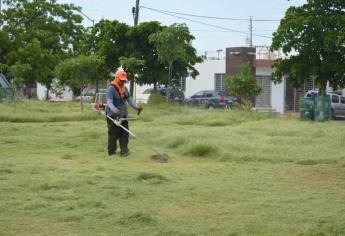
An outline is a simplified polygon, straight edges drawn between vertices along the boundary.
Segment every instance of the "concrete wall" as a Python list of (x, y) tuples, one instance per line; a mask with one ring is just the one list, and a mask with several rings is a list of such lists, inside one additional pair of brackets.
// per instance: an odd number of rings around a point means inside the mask
[(271, 108), (282, 114), (285, 112), (285, 78), (283, 78), (281, 83), (279, 84), (274, 84), (272, 81), (271, 88)]
[(187, 77), (186, 80), (186, 86), (185, 97), (188, 98), (197, 92), (201, 90), (214, 90), (214, 74), (217, 73), (225, 73), (225, 61), (226, 60), (223, 59), (219, 60), (206, 60), (202, 63), (196, 65), (195, 67), (199, 72), (199, 76), (197, 76), (195, 80), (191, 77)]
[[(226, 74), (227, 76), (232, 75), (239, 75), (241, 71), (242, 67), (243, 64), (249, 62), (252, 64), (255, 58), (256, 54), (256, 49), (251, 47), (232, 47), (230, 48), (226, 48)], [(253, 76), (255, 74), (255, 70), (252, 66), (251, 68)]]
[(271, 68), (265, 67), (256, 67), (256, 75), (259, 76), (271, 76), (272, 70)]
[[(47, 90), (45, 86), (39, 83), (37, 83), (37, 98), (40, 100), (45, 100), (46, 96), (46, 92)], [(68, 99), (68, 100), (72, 100), (73, 96), (73, 93), (69, 87), (65, 87), (65, 88), (62, 95), (58, 97), (61, 98)], [(54, 94), (50, 92), (49, 95), (52, 98), (57, 98), (57, 96)]]
[[(279, 84), (274, 84), (272, 81), (271, 86), (271, 108), (282, 114), (285, 112), (285, 78), (283, 78), (282, 82)], [(256, 70), (256, 75), (259, 76), (271, 76), (272, 70), (270, 67), (257, 67)]]

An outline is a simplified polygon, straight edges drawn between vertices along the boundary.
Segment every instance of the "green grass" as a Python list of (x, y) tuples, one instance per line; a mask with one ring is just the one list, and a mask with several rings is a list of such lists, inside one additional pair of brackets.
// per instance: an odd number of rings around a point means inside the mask
[[(188, 107), (159, 105), (145, 107), (140, 119), (130, 122), (130, 128), (137, 135), (138, 139), (130, 139), (130, 157), (123, 159), (119, 157), (111, 159), (106, 156), (107, 132), (104, 118), (95, 115), (86, 109), (82, 114), (77, 103), (59, 104), (26, 101), (17, 103), (0, 103), (0, 225), (0, 235), (225, 235), (267, 235), (334, 236), (345, 235), (345, 142), (344, 121), (322, 123), (302, 122), (293, 117), (279, 118), (272, 114), (248, 113), (230, 111), (194, 109)], [(167, 161), (161, 162), (152, 157), (159, 156), (154, 150), (162, 154)]]

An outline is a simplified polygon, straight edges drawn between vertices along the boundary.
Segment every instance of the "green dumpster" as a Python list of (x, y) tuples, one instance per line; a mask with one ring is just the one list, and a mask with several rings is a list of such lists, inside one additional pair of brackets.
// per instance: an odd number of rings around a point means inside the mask
[(314, 117), (315, 121), (323, 122), (325, 121), (329, 121), (331, 118), (331, 101), (330, 96), (317, 96), (315, 99)]
[(11, 100), (13, 101), (15, 95), (13, 89), (11, 88), (6, 88), (0, 87), (0, 101), (5, 100)]
[(310, 98), (303, 98), (301, 99), (300, 112), (300, 119), (303, 120), (314, 120), (314, 113), (315, 103), (314, 99)]

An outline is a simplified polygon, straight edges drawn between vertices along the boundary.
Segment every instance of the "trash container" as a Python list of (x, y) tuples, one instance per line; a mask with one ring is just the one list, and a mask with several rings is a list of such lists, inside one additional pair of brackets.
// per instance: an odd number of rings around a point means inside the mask
[(331, 118), (331, 101), (330, 96), (317, 96), (315, 99), (314, 118), (315, 121), (323, 122), (325, 121), (329, 121)]
[(311, 98), (302, 98), (300, 108), (300, 119), (303, 120), (314, 120), (314, 116), (315, 100)]

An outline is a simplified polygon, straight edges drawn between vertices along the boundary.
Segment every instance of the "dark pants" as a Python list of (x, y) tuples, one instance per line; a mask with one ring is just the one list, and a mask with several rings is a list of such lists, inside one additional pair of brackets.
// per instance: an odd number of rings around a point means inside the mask
[[(115, 153), (117, 149), (117, 140), (119, 140), (120, 147), (121, 151), (121, 154), (126, 154), (128, 153), (128, 149), (129, 135), (125, 130), (120, 127), (115, 125), (110, 119), (106, 118), (107, 119), (108, 135), (108, 154), (110, 155), (115, 154)], [(121, 125), (128, 129), (128, 121), (124, 120), (126, 121), (122, 121)], [(113, 118), (114, 119), (113, 115), (111, 118)]]

